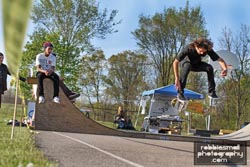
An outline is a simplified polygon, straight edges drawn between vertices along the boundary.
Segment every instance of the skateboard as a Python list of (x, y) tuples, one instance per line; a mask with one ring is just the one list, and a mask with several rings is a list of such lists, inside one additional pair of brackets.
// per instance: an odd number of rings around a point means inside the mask
[(208, 96), (209, 102), (209, 106), (216, 106), (218, 102), (219, 98), (214, 98), (210, 96)]
[(188, 100), (182, 100), (177, 97), (175, 98), (171, 101), (171, 103), (172, 107), (179, 111), (180, 112), (185, 111), (188, 105)]

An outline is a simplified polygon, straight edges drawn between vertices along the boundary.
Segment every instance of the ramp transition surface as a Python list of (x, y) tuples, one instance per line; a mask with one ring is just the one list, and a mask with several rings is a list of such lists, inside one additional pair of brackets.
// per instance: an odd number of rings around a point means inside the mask
[(224, 139), (236, 141), (250, 141), (250, 124), (247, 125), (241, 129), (232, 133), (226, 135), (214, 137), (217, 139)]

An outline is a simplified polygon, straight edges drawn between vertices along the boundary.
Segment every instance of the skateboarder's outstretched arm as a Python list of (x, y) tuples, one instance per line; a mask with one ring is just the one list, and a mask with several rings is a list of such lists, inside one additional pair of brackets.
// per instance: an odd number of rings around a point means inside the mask
[(221, 76), (225, 77), (223, 76), (227, 76), (227, 66), (225, 62), (222, 58), (220, 58), (217, 60), (221, 67), (222, 68), (221, 75)]

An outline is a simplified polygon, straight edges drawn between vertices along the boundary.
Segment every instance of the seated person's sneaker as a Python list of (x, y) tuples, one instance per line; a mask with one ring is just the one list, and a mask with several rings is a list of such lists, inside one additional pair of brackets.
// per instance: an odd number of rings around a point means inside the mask
[(209, 92), (208, 95), (208, 97), (213, 98), (218, 98), (218, 96), (217, 96), (215, 91), (211, 92)]
[(80, 96), (80, 94), (76, 93), (72, 93), (69, 97), (70, 100), (72, 100)]
[(184, 95), (183, 93), (178, 93), (177, 97), (179, 100), (183, 100), (183, 101), (187, 100)]
[(39, 96), (38, 103), (40, 104), (45, 102), (45, 100), (44, 96)]
[(60, 101), (59, 96), (58, 98), (57, 96), (53, 98), (53, 102), (60, 104)]

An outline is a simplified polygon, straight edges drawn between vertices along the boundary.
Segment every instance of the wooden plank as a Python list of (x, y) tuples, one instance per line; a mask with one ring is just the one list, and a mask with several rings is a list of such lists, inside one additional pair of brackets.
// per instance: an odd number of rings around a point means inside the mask
[(35, 77), (27, 77), (27, 83), (30, 84), (37, 84), (37, 78)]

